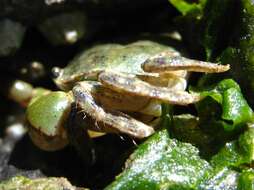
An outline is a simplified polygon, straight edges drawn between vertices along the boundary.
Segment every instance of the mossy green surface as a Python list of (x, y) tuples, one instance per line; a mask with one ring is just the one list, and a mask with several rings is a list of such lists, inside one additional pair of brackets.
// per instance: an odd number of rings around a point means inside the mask
[[(77, 188), (73, 186), (69, 183), (67, 179), (63, 178), (58, 178), (54, 177), (44, 178), (31, 179), (21, 176), (15, 176), (17, 177), (13, 177), (8, 180), (4, 181), (0, 183), (0, 189), (3, 190), (49, 190), (67, 190), (65, 189), (72, 190), (76, 190)], [(79, 188), (79, 190), (85, 190), (85, 188)]]
[(190, 144), (179, 142), (174, 139), (170, 139), (167, 130), (162, 130), (154, 135), (137, 149), (130, 157), (126, 164), (126, 168), (123, 173), (119, 175), (113, 183), (106, 188), (108, 190), (113, 190), (120, 189), (122, 190), (141, 189), (195, 189), (198, 181), (210, 168), (209, 164), (198, 156), (198, 150)]

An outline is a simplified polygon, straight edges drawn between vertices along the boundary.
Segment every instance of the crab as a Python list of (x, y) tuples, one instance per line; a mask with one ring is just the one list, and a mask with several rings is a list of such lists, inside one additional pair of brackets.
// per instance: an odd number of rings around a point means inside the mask
[(203, 98), (198, 94), (186, 92), (188, 71), (196, 72), (215, 73), (224, 72), (229, 69), (229, 65), (223, 65), (195, 60), (184, 57), (177, 51), (171, 47), (150, 41), (138, 41), (127, 45), (113, 44), (106, 44), (94, 46), (77, 56), (68, 66), (63, 69), (57, 68), (53, 69), (55, 83), (63, 91), (48, 92), (33, 98), (29, 104), (27, 110), (27, 120), (29, 124), (29, 133), (34, 143), (41, 148), (45, 150), (56, 150), (64, 147), (68, 142), (68, 137), (65, 126), (66, 120), (70, 114), (71, 109), (71, 105), (78, 109), (77, 113), (82, 115), (84, 124), (84, 128), (105, 133), (110, 133), (125, 134), (135, 139), (141, 139), (149, 136), (155, 132), (154, 121), (161, 116), (161, 104), (164, 103), (174, 105), (188, 105), (199, 101)]

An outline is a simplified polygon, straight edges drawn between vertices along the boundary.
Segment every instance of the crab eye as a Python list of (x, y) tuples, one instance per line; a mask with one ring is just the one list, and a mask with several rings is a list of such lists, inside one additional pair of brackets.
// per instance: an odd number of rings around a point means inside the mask
[(52, 70), (52, 76), (54, 79), (60, 77), (62, 75), (63, 71), (61, 68), (57, 67), (53, 67)]

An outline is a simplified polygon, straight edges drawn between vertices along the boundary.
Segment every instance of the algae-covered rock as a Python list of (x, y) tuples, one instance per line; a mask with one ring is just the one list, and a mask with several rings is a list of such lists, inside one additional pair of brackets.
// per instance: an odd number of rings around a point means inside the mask
[(203, 178), (201, 183), (197, 189), (202, 190), (237, 190), (238, 182), (240, 173), (238, 172), (228, 168), (224, 168), (217, 170), (213, 170), (207, 177)]
[(253, 169), (249, 169), (251, 170), (247, 170), (243, 172), (242, 173), (239, 178), (238, 185), (238, 190), (253, 190), (254, 188), (254, 173)]
[(211, 160), (211, 164), (216, 167), (223, 167), (228, 166), (236, 168), (240, 168), (245, 165), (246, 166), (251, 165), (251, 164), (254, 160), (254, 153), (253, 155), (254, 149), (254, 128), (249, 128), (251, 129), (244, 131), (246, 132), (241, 135), (240, 135), (239, 139), (231, 142), (226, 143), (224, 147), (214, 156), (213, 156)]
[(1, 182), (0, 185), (0, 189), (3, 190), (12, 190), (16, 189), (23, 190), (67, 190), (65, 189), (72, 190), (85, 190), (85, 188), (79, 188), (71, 185), (69, 181), (65, 178), (61, 178), (53, 177), (45, 178), (31, 179), (21, 176), (17, 176), (5, 181)]
[(174, 139), (170, 139), (167, 130), (162, 131), (157, 133), (137, 149), (130, 157), (126, 164), (126, 168), (123, 173), (119, 175), (113, 183), (106, 188), (108, 190), (115, 190), (148, 189), (156, 190), (159, 189), (195, 189), (200, 179), (211, 169), (209, 164), (198, 156), (198, 150), (190, 144), (180, 142)]

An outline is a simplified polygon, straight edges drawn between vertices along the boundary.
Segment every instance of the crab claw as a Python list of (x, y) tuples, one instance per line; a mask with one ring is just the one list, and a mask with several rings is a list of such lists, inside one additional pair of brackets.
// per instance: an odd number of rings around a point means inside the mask
[(102, 72), (99, 76), (99, 80), (103, 85), (104, 86), (110, 89), (113, 89), (121, 93), (126, 93), (139, 96), (148, 97), (152, 99), (159, 100), (159, 101), (171, 104), (182, 105), (186, 105), (194, 103), (200, 101), (201, 97), (197, 94), (191, 94), (185, 91), (181, 90), (177, 91), (178, 90), (172, 90), (168, 88), (164, 87), (159, 87), (151, 85), (139, 79), (133, 75), (106, 71), (107, 72)]
[(44, 150), (51, 151), (59, 150), (64, 147), (68, 144), (67, 134), (64, 128), (64, 124), (66, 121), (70, 112), (72, 99), (72, 95), (62, 92), (52, 92), (48, 94), (41, 96), (35, 100), (28, 106), (26, 115), (29, 126), (29, 134), (31, 138), (35, 145)]
[(218, 73), (227, 71), (230, 69), (230, 65), (221, 65), (214, 63), (207, 62), (186, 58), (179, 55), (172, 55), (171, 51), (168, 52), (164, 52), (147, 59), (142, 65), (143, 70), (147, 72), (162, 72), (180, 70), (184, 70), (196, 72), (214, 73)]

